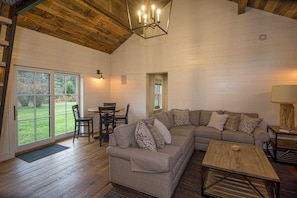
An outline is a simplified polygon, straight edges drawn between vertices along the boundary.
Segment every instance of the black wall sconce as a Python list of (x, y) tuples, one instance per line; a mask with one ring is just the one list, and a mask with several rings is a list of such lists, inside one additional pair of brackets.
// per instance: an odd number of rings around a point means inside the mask
[(99, 70), (97, 70), (98, 79), (103, 80), (104, 78), (103, 73)]

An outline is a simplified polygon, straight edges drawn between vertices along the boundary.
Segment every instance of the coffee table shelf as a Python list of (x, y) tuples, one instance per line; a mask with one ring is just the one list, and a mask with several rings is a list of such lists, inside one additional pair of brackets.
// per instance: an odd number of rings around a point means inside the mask
[(260, 179), (251, 178), (247, 178), (243, 176), (234, 174), (226, 174), (226, 172), (214, 170), (209, 170), (206, 180), (204, 194), (208, 196), (212, 196), (215, 195), (221, 197), (235, 198), (242, 197), (250, 198), (259, 197), (263, 197), (267, 198), (270, 197), (268, 192), (264, 181)]

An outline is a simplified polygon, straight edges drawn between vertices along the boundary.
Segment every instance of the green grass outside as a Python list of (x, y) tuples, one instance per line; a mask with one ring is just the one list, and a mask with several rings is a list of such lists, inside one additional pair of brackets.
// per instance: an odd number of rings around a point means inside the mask
[[(18, 145), (22, 145), (42, 140), (49, 138), (50, 134), (50, 123), (49, 119), (50, 112), (48, 104), (43, 104), (41, 108), (36, 108), (36, 122), (34, 118), (34, 107), (24, 107), (22, 106), (17, 108), (18, 114)], [(67, 109), (65, 114), (65, 103), (55, 103), (55, 124), (54, 128), (55, 132), (55, 135), (58, 135), (69, 132), (74, 130), (74, 119), (71, 107), (77, 102), (67, 103)], [(36, 131), (34, 131), (34, 127), (35, 123), (36, 123)]]

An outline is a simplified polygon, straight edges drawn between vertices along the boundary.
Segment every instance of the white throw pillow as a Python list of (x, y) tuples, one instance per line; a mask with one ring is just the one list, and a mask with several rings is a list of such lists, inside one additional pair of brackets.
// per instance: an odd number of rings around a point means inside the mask
[(215, 112), (212, 112), (210, 120), (207, 126), (210, 127), (216, 128), (217, 129), (221, 131), (222, 131), (225, 123), (229, 116), (230, 115), (225, 114), (221, 115), (214, 111)]
[(147, 127), (143, 120), (139, 120), (136, 127), (135, 132), (135, 137), (136, 141), (140, 148), (145, 149), (152, 151), (157, 151), (156, 143), (155, 142), (152, 135), (151, 135), (150, 131)]
[(171, 144), (171, 134), (164, 124), (160, 121), (157, 119), (154, 120), (154, 125), (159, 131), (163, 137), (165, 141), (166, 144)]

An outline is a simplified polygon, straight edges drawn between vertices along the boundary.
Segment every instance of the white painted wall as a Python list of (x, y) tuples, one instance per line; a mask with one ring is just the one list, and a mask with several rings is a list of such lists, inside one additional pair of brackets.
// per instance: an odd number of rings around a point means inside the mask
[[(245, 14), (237, 15), (237, 4), (229, 1), (215, 0), (174, 0), (169, 35), (146, 40), (134, 35), (112, 54), (111, 63), (111, 98), (123, 104), (130, 103), (131, 107), (130, 121), (134, 121), (147, 115), (146, 94), (146, 82), (145, 73), (168, 72), (168, 98), (169, 108), (181, 108), (214, 110), (219, 109), (240, 112), (258, 112), (264, 119), (263, 127), (267, 124), (279, 124), (279, 105), (270, 102), (270, 94), (272, 85), (285, 84), (297, 84), (297, 21), (291, 19), (255, 9), (248, 8)], [(127, 85), (120, 85), (120, 75), (127, 75)], [(267, 39), (262, 41), (258, 39), (261, 34), (267, 34)], [(295, 119), (297, 124), (297, 110)]]
[[(15, 84), (14, 73), (17, 65), (51, 69), (59, 71), (74, 72), (72, 73), (80, 74), (83, 86), (82, 87), (83, 92), (82, 103), (84, 111), (84, 114), (90, 114), (87, 110), (88, 108), (98, 106), (105, 101), (109, 101), (110, 97), (109, 73), (110, 73), (110, 56), (111, 55), (65, 41), (33, 31), (21, 27), (17, 27), (13, 52), (12, 63), (12, 67), (10, 73), (9, 85), (8, 90), (5, 108), (4, 125), (0, 141), (0, 161), (14, 157), (16, 144), (14, 129), (15, 123), (13, 119), (13, 100)], [(100, 80), (96, 78), (96, 74), (97, 69), (101, 70), (107, 80)], [(94, 118), (95, 128), (98, 128), (98, 114)]]

